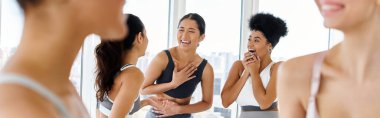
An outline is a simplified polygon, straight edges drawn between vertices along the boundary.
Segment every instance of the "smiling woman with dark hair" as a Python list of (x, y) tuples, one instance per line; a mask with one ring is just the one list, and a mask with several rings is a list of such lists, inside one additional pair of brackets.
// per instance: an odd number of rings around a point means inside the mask
[[(277, 111), (276, 92), (276, 86), (277, 70), (280, 62), (276, 63), (272, 61), (271, 56), (272, 49), (276, 46), (280, 39), (287, 34), (287, 30), (286, 23), (281, 19), (269, 14), (259, 13), (253, 16), (252, 16), (249, 22), (249, 26), (251, 33), (248, 44), (248, 51), (244, 55), (244, 59), (236, 61), (231, 68), (228, 77), (221, 94), (223, 107), (229, 107), (235, 100), (242, 109), (240, 117), (249, 117), (272, 118), (278, 117), (276, 112), (263, 112), (266, 111)], [(250, 112), (250, 116), (245, 115)]]
[[(213, 84), (214, 76), (213, 69), (206, 59), (204, 59), (197, 54), (196, 51), (201, 41), (203, 41), (205, 36), (205, 23), (202, 17), (195, 13), (190, 13), (184, 16), (183, 16), (179, 23), (177, 34), (178, 46), (171, 48), (160, 53), (154, 58), (146, 72), (146, 81), (144, 81), (142, 94), (155, 94), (161, 101), (164, 107), (157, 107), (153, 110), (149, 111), (146, 117), (149, 118), (161, 117), (178, 118), (187, 118), (192, 117), (190, 113), (194, 113), (204, 111), (208, 109), (212, 106), (213, 94)], [(202, 91), (202, 100), (194, 104), (190, 104), (191, 97), (196, 88), (199, 83), (201, 83)]]

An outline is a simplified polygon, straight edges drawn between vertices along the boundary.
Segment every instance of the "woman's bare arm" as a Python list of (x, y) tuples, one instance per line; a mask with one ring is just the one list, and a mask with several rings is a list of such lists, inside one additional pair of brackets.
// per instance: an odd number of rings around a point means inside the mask
[(266, 88), (264, 86), (262, 82), (262, 78), (261, 78), (259, 73), (251, 74), (253, 94), (261, 109), (266, 109), (270, 107), (276, 98), (277, 97), (276, 92), (277, 74), (278, 67), (280, 63), (275, 63), (272, 67), (270, 71), (270, 79), (268, 84)]
[(237, 61), (235, 61), (230, 70), (226, 81), (221, 93), (222, 105), (226, 108), (232, 104), (237, 98), (240, 93), (240, 92), (249, 76), (249, 72), (245, 71), (244, 70), (244, 66), (243, 66), (241, 61), (239, 60)]
[(127, 69), (120, 74), (121, 79), (122, 77), (122, 82), (119, 90), (114, 100), (114, 103), (112, 107), (111, 113), (109, 117), (112, 118), (121, 118), (126, 116), (132, 108), (134, 103), (136, 99), (139, 95), (139, 92), (144, 79), (144, 75), (143, 74), (139, 69), (135, 67), (132, 67)]
[(205, 67), (203, 74), (201, 83), (202, 91), (202, 100), (194, 104), (180, 106), (179, 114), (190, 113), (195, 113), (207, 110), (208, 109), (212, 106), (213, 101), (213, 97), (214, 79), (214, 74), (212, 66), (209, 64), (208, 63)]
[[(278, 71), (278, 83), (277, 87), (279, 103), (279, 117), (282, 118), (305, 118), (306, 116), (306, 107), (304, 103), (303, 105), (303, 102), (307, 102), (307, 98), (310, 88), (310, 77), (312, 77), (307, 75), (311, 73), (311, 67), (305, 66), (306, 65), (311, 65), (313, 64), (308, 64), (309, 62), (298, 59), (291, 59), (281, 64)], [(302, 99), (304, 98), (305, 100)]]
[(172, 89), (175, 87), (170, 83), (154, 84), (154, 83), (159, 77), (163, 71), (166, 66), (167, 66), (168, 60), (167, 56), (164, 51), (157, 54), (157, 55), (152, 61), (146, 71), (145, 78), (144, 82), (143, 82), (141, 94), (145, 95), (161, 93)]
[(157, 117), (165, 117), (174, 115), (178, 114), (195, 113), (207, 110), (208, 109), (212, 106), (213, 96), (213, 89), (214, 75), (213, 70), (210, 64), (207, 64), (204, 70), (202, 77), (201, 85), (202, 87), (202, 100), (196, 103), (187, 105), (180, 105), (174, 102), (169, 100), (165, 100), (164, 103), (165, 104), (163, 108), (154, 110), (156, 113), (163, 114)]
[(174, 69), (172, 73), (172, 81), (168, 83), (154, 84), (154, 80), (155, 82), (159, 77), (163, 71), (166, 66), (161, 63), (164, 62), (159, 60), (166, 60), (164, 59), (163, 59), (162, 55), (158, 55), (158, 58), (155, 58), (148, 69), (146, 76), (147, 78), (147, 82), (146, 80), (143, 86), (144, 86), (142, 93), (145, 94), (155, 94), (164, 92), (169, 90), (174, 89), (182, 84), (187, 81), (194, 78), (193, 73), (196, 71), (197, 67), (195, 64), (191, 63), (185, 66), (183, 69), (179, 70), (177, 66), (176, 62), (174, 62)]

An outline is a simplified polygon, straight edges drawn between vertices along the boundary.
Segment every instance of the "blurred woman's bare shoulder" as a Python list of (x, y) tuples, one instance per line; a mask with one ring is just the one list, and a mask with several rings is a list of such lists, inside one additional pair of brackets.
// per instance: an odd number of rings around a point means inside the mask
[(310, 94), (310, 88), (312, 75), (313, 67), (314, 62), (317, 56), (324, 52), (318, 52), (316, 53), (310, 54), (290, 59), (284, 62), (282, 62), (279, 68), (278, 73), (278, 78), (279, 89), (287, 89), (286, 91), (290, 92), (294, 95), (298, 96), (298, 98), (301, 98), (304, 105), (307, 103), (307, 99)]
[(293, 79), (300, 79), (311, 78), (311, 74), (314, 62), (316, 57), (322, 53), (323, 52), (318, 52), (316, 53), (310, 54), (293, 58), (281, 63), (280, 70), (283, 75), (284, 73), (283, 77), (287, 77)]
[(0, 99), (0, 105), (1, 103), (0, 112), (0, 117), (32, 117), (30, 116), (37, 117), (59, 117), (59, 113), (57, 112), (55, 107), (45, 98), (41, 96), (37, 93), (36, 92), (19, 85), (9, 84), (5, 85), (0, 86), (0, 91), (3, 95)]

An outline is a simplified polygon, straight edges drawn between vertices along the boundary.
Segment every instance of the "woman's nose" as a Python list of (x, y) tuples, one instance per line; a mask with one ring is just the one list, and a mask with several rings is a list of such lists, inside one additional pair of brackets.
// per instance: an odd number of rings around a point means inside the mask
[(181, 39), (187, 39), (188, 35), (188, 33), (184, 32), (181, 34)]
[(254, 44), (248, 44), (248, 49), (253, 49), (255, 47)]

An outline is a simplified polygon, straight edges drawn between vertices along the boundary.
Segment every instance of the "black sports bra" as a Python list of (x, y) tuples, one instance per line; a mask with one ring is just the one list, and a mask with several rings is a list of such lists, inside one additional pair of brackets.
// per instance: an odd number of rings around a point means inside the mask
[[(208, 60), (204, 59), (203, 60), (199, 66), (197, 68), (193, 75), (197, 76), (196, 77), (192, 79), (185, 82), (176, 88), (165, 92), (164, 93), (174, 98), (185, 98), (190, 97), (193, 93), (195, 91), (196, 87), (201, 80), (201, 79), (203, 72), (204, 69), (207, 63), (207, 61)], [(165, 50), (165, 52), (167, 55), (169, 60), (166, 69), (164, 70), (156, 81), (156, 84), (167, 83), (171, 82), (172, 80), (172, 76), (174, 68), (174, 62), (170, 53), (169, 50)]]

